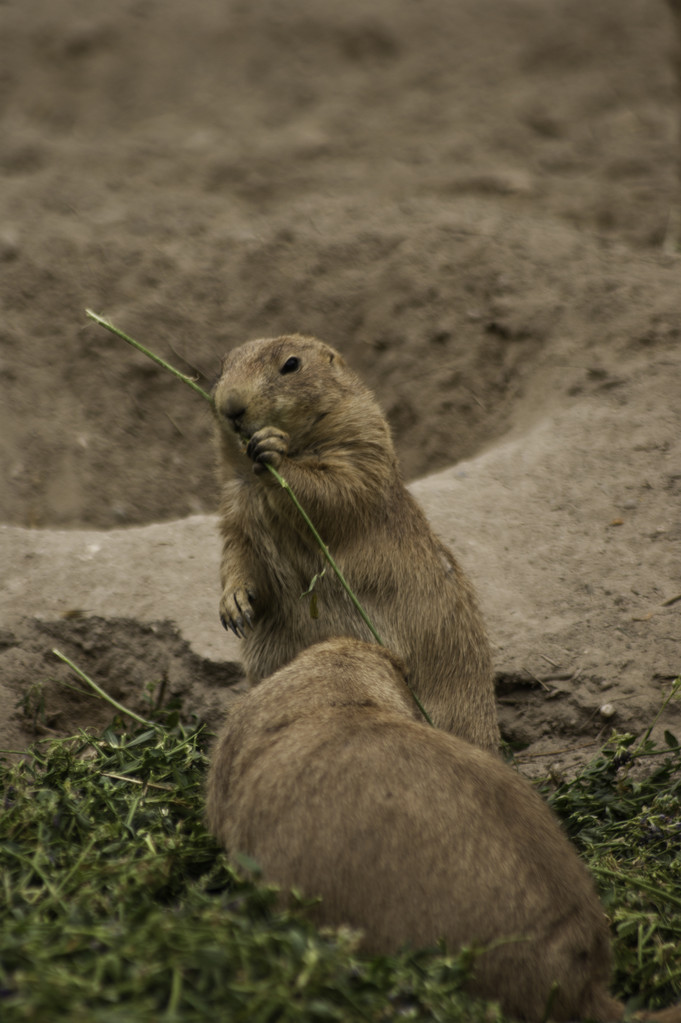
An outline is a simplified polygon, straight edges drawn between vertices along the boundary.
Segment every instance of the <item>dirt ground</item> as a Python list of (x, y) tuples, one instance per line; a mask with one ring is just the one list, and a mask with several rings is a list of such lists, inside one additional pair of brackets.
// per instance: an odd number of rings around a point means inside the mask
[[(582, 410), (608, 409), (608, 431), (592, 434), (544, 499), (614, 530), (639, 516), (626, 547), (630, 586), (611, 595), (629, 608), (626, 657), (613, 654), (618, 624), (594, 611), (593, 583), (568, 587), (553, 611), (553, 635), (578, 619), (597, 632), (585, 660), (580, 638), (562, 631), (563, 651), (528, 669), (526, 652), (543, 632), (494, 604), (497, 582), (484, 558), (464, 558), (489, 607), (502, 703), (517, 710), (523, 689), (534, 686), (533, 710), (502, 716), (507, 736), (524, 747), (552, 730), (557, 748), (602, 734), (600, 686), (607, 675), (606, 704), (619, 693), (648, 714), (662, 682), (681, 671), (681, 474), (680, 103), (674, 65), (677, 44), (671, 13), (663, 0), (419, 0), (347, 0), (338, 6), (305, 0), (196, 0), (122, 0), (114, 6), (77, 0), (0, 3), (0, 474), (0, 522), (48, 537), (48, 530), (117, 530), (214, 513), (216, 502), (210, 414), (188, 390), (84, 317), (89, 306), (210, 387), (226, 349), (251, 337), (297, 331), (314, 333), (338, 347), (374, 389), (389, 417), (405, 474), (410, 481), (464, 463), (480, 475), (514, 443), (516, 472), (502, 485), (517, 493), (513, 551), (536, 569), (525, 590), (539, 606), (565, 574), (554, 545), (538, 543), (538, 520), (524, 515), (523, 494), (557, 462), (547, 449), (541, 471), (522, 445), (548, 422), (578, 422)], [(50, 647), (64, 642), (104, 684), (144, 708), (144, 685), (170, 674), (190, 711), (195, 676), (209, 680), (200, 714), (215, 713), (214, 665), (168, 625), (97, 616), (44, 620), (28, 568), (25, 594), (0, 623), (0, 677), (14, 730), (0, 729), (0, 744), (101, 722), (102, 707), (49, 682), (48, 696), (32, 687), (62, 672), (45, 666)], [(488, 500), (465, 535), (503, 548), (506, 517)], [(555, 686), (579, 678), (595, 703), (594, 714), (543, 699)], [(593, 566), (588, 529), (570, 533), (569, 556)], [(630, 624), (654, 606), (659, 635)], [(601, 576), (618, 552), (617, 541), (602, 550)], [(437, 523), (456, 537), (456, 511)], [(602, 495), (632, 477), (607, 508)], [(652, 643), (665, 664), (649, 665)], [(431, 514), (427, 481), (418, 492)], [(139, 572), (138, 555), (124, 570)]]

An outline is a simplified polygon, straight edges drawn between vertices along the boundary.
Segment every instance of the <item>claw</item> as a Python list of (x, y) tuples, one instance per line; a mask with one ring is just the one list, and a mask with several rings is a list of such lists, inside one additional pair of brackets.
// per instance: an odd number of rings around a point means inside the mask
[[(244, 624), (246, 624), (253, 629), (252, 612), (248, 606), (241, 606), (235, 596), (235, 602), (241, 616), (237, 619), (237, 626), (241, 633), (242, 638), (245, 638), (245, 629)], [(247, 592), (247, 599), (251, 600), (251, 595)]]
[(228, 630), (232, 632), (237, 638), (245, 638), (244, 633), (239, 631), (239, 626), (231, 620), (226, 619), (224, 615), (220, 613), (220, 620), (223, 627), (226, 631)]
[(256, 599), (254, 594), (249, 590), (237, 587), (235, 591), (229, 591), (221, 603), (219, 613), (221, 622), (224, 628), (230, 630), (238, 639), (246, 639), (247, 629), (253, 629), (253, 623), (254, 613), (250, 603)]

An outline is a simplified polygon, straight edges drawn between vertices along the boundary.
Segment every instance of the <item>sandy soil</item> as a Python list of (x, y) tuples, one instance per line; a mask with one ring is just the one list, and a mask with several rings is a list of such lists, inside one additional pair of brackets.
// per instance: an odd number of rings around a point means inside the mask
[[(652, 718), (667, 683), (681, 665), (681, 307), (679, 239), (679, 109), (672, 17), (663, 0), (511, 0), (380, 0), (323, 6), (308, 0), (196, 0), (122, 0), (115, 7), (78, 0), (0, 4), (0, 473), (0, 570), (6, 582), (0, 601), (0, 746), (19, 748), (34, 736), (102, 722), (102, 707), (52, 681), (68, 674), (49, 652), (57, 644), (138, 709), (150, 706), (147, 685), (163, 679), (197, 715), (213, 718), (237, 674), (238, 649), (218, 626), (211, 417), (195, 396), (83, 316), (90, 306), (209, 386), (226, 349), (248, 338), (298, 330), (317, 334), (340, 348), (373, 387), (391, 420), (402, 464), (437, 528), (454, 545), (480, 590), (494, 641), (503, 731), (516, 746), (566, 765), (613, 726), (637, 728)], [(662, 722), (675, 727), (680, 715), (672, 707)]]

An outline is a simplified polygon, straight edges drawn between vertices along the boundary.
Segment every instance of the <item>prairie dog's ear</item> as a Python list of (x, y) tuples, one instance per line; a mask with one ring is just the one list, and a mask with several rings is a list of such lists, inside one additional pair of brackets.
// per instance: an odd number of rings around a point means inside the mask
[(339, 353), (332, 349), (328, 349), (329, 359), (329, 363), (338, 367), (342, 368), (346, 366), (346, 363), (343, 357)]

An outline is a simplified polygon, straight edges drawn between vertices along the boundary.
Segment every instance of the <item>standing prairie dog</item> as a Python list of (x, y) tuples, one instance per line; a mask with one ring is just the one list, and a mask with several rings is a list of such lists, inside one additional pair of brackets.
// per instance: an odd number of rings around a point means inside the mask
[[(452, 952), (465, 945), (492, 948), (477, 957), (468, 990), (477, 995), (498, 1001), (509, 1016), (540, 1023), (549, 1005), (551, 1020), (620, 1020), (625, 1007), (608, 994), (611, 964), (607, 922), (589, 874), (546, 805), (528, 783), (497, 757), (423, 723), (411, 699), (400, 662), (383, 648), (352, 639), (337, 638), (310, 648), (232, 705), (214, 750), (207, 783), (207, 818), (210, 829), (231, 854), (246, 853), (257, 861), (267, 882), (322, 898), (312, 911), (318, 925), (348, 925), (363, 931), (363, 952), (374, 955), (433, 945), (441, 937)], [(680, 1023), (681, 1011), (670, 1009), (658, 1019)]]
[(222, 595), (219, 612), (224, 625), (244, 639), (244, 663), (251, 683), (260, 681), (312, 644), (340, 634), (369, 640), (370, 632), (330, 568), (315, 583), (314, 599), (302, 596), (325, 565), (322, 554), (289, 497), (266, 468), (267, 463), (278, 470), (296, 494), (387, 647), (406, 662), (411, 684), (436, 725), (486, 749), (497, 749), (499, 741), (489, 645), (473, 589), (450, 551), (433, 534), (423, 513), (403, 484), (387, 422), (371, 393), (332, 348), (314, 338), (292, 335), (246, 343), (227, 354), (214, 392), (221, 473)]

